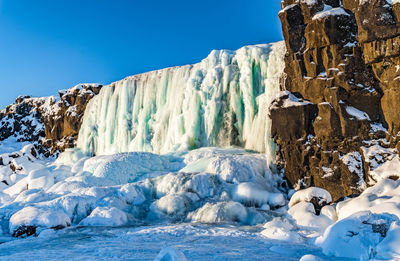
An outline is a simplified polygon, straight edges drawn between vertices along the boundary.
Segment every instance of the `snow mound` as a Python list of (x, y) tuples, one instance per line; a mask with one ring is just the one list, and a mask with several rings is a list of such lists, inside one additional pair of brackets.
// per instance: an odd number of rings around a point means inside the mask
[(386, 236), (393, 222), (397, 222), (400, 220), (394, 215), (385, 213), (383, 214), (375, 214), (368, 211), (356, 213), (334, 224), (325, 231), (324, 235), (317, 240), (317, 244), (321, 245), (321, 246), (325, 255), (333, 255), (339, 257), (367, 259), (374, 257), (376, 247)]
[(327, 216), (321, 213), (320, 215), (316, 215), (315, 209), (313, 204), (308, 202), (302, 201), (289, 209), (288, 213), (295, 221), (297, 225), (309, 229), (318, 231), (319, 233), (323, 233), (327, 227), (336, 221)]
[(400, 180), (396, 181), (389, 179), (384, 179), (379, 182), (374, 186), (367, 189), (359, 196), (355, 198), (348, 199), (337, 204), (336, 209), (338, 216), (339, 220), (343, 219), (352, 215), (357, 212), (362, 211), (370, 211), (374, 213), (390, 213), (395, 215), (400, 218)]
[(110, 185), (118, 185), (136, 181), (146, 178), (148, 174), (157, 175), (165, 174), (170, 171), (178, 170), (180, 164), (172, 161), (173, 159), (145, 152), (133, 152), (129, 153), (122, 153), (111, 155), (93, 157), (85, 161), (83, 168), (83, 171), (87, 171), (93, 173), (93, 176), (108, 180)]
[(12, 235), (18, 227), (23, 226), (32, 226), (44, 228), (66, 227), (71, 224), (71, 220), (63, 211), (52, 209), (41, 209), (36, 207), (32, 207), (28, 206), (20, 210), (11, 216), (9, 223), (9, 230)]
[(86, 226), (122, 226), (127, 224), (128, 222), (128, 218), (126, 213), (114, 207), (108, 208), (110, 207), (96, 207), (91, 213), (88, 217), (82, 220), (79, 224), (79, 225)]
[(305, 240), (297, 233), (296, 228), (293, 224), (291, 224), (289, 220), (280, 218), (274, 218), (273, 220), (269, 222), (264, 225), (264, 230), (260, 233), (265, 237), (271, 239), (282, 241), (287, 241), (295, 243), (301, 243)]

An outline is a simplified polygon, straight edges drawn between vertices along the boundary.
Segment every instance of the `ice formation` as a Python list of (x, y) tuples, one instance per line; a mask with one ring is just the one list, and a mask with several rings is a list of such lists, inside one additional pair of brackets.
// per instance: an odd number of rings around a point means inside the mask
[(197, 64), (178, 67), (174, 67), (133, 76), (112, 84), (103, 88), (98, 96), (89, 102), (84, 117), (78, 140), (78, 148), (87, 154), (100, 155), (132, 151), (144, 151), (156, 153), (165, 153), (208, 146), (220, 146), (224, 147), (235, 145), (260, 152), (266, 152), (271, 158), (275, 153), (267, 153), (273, 150), (274, 145), (268, 135), (270, 126), (267, 109), (269, 102), (279, 90), (279, 78), (283, 72), (285, 47), (283, 41), (274, 44), (250, 46), (246, 46), (236, 51), (212, 51), (208, 57)]

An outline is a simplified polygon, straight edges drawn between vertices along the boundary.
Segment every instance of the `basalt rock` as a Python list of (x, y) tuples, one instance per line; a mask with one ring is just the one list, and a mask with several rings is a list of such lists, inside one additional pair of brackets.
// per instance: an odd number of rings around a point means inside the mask
[[(281, 88), (287, 94), (277, 98), (271, 105), (272, 135), (278, 145), (277, 159), (291, 185), (297, 187), (319, 186), (330, 192), (334, 200), (360, 193), (367, 185), (371, 185), (369, 174), (369, 164), (365, 158), (365, 149), (374, 144), (392, 148), (399, 147), (400, 115), (400, 52), (400, 4), (391, 4), (384, 0), (343, 0), (339, 1), (325, 0), (306, 1), (302, 0), (284, 0), (279, 15), (287, 49), (285, 60), (285, 70), (282, 80)], [(288, 93), (293, 93), (302, 101), (287, 106)]]
[(40, 154), (47, 156), (63, 151), (67, 148), (74, 147), (75, 145), (84, 111), (89, 100), (99, 93), (102, 86), (97, 84), (80, 84), (70, 89), (59, 92), (59, 97), (52, 96), (48, 97), (34, 98), (27, 96), (21, 96), (17, 98), (15, 103), (8, 106), (4, 109), (0, 111), (0, 141), (10, 138), (13, 138), (20, 142), (28, 141), (34, 144), (36, 151)]

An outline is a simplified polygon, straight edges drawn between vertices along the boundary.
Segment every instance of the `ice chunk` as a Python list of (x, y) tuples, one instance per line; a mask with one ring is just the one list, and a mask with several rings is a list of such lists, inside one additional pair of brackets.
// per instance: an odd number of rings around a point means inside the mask
[(187, 197), (183, 196), (185, 195), (170, 194), (161, 198), (153, 203), (150, 207), (151, 212), (153, 212), (150, 217), (152, 218), (153, 215), (160, 216), (165, 215), (172, 216), (175, 218), (181, 218), (185, 215), (188, 210), (189, 205), (190, 207), (190, 202)]
[(274, 218), (273, 220), (269, 222), (264, 225), (264, 230), (260, 232), (264, 236), (270, 239), (278, 240), (283, 241), (287, 241), (295, 243), (301, 243), (305, 240), (297, 233), (297, 230), (294, 225), (293, 225), (288, 221), (290, 220), (279, 218)]
[(215, 177), (209, 174), (205, 173), (194, 174), (190, 173), (185, 173), (182, 172), (178, 173), (170, 173), (166, 175), (155, 180), (155, 187), (158, 198), (170, 193), (191, 192), (196, 193), (200, 198), (211, 197), (213, 196), (216, 190), (216, 182)]
[(207, 203), (190, 216), (193, 221), (197, 221), (207, 223), (230, 222), (242, 222), (242, 223), (246, 222), (247, 216), (247, 210), (242, 204), (235, 202), (229, 201), (231, 202), (220, 202), (215, 204)]
[(324, 260), (319, 257), (314, 255), (309, 254), (307, 255), (303, 255), (305, 256), (301, 257), (299, 261), (322, 261)]
[(155, 261), (186, 261), (186, 258), (184, 254), (180, 251), (172, 247), (165, 247), (167, 248), (163, 248), (154, 260)]
[(259, 184), (250, 182), (241, 183), (237, 185), (233, 193), (232, 199), (236, 201), (240, 202), (247, 206), (253, 206), (260, 207), (264, 204), (267, 203), (273, 207), (285, 205), (286, 201), (282, 194), (278, 193), (271, 193), (269, 192)]

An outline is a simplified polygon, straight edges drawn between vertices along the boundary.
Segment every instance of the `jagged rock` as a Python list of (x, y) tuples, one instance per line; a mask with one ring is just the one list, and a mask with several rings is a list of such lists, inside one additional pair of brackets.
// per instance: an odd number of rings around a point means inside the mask
[(21, 225), (23, 226), (19, 226), (16, 230), (14, 230), (12, 235), (13, 237), (24, 238), (28, 237), (33, 235), (36, 236), (36, 231), (37, 227), (35, 226), (30, 226), (32, 225), (27, 226), (25, 225)]
[(91, 98), (98, 94), (103, 85), (96, 84), (81, 84), (72, 88), (65, 90), (59, 92), (59, 97), (32, 98), (29, 96), (19, 96), (14, 104), (8, 106), (4, 109), (0, 111), (0, 141), (14, 136), (19, 141), (28, 141), (35, 144), (35, 152), (31, 154), (36, 158), (38, 153), (48, 156), (57, 152), (62, 152), (67, 148), (74, 147), (80, 127), (83, 114), (87, 104)]
[(305, 117), (305, 110), (300, 108), (292, 109), (285, 108), (274, 101), (274, 107), (271, 112), (273, 137), (279, 146), (277, 157), (278, 164), (285, 169), (285, 174), (290, 184), (299, 188), (311, 186), (322, 187), (330, 192), (334, 200), (360, 193), (365, 187), (369, 178), (369, 169), (361, 149), (380, 142), (390, 144), (391, 148), (399, 147), (400, 138), (396, 135), (400, 130), (400, 97), (398, 91), (400, 81), (400, 4), (391, 5), (385, 0), (352, 0), (332, 1), (324, 0), (308, 1), (286, 0), (282, 2), (282, 10), (279, 15), (286, 44), (285, 69), (281, 88), (309, 101), (316, 107), (314, 117)]
[[(270, 115), (273, 120), (272, 122), (271, 133), (273, 137), (278, 137), (283, 140), (306, 138), (308, 133), (312, 132), (312, 121), (315, 117), (317, 112), (317, 108), (315, 104), (297, 97), (290, 93), (284, 93), (272, 102), (270, 109)], [(286, 117), (281, 117), (282, 115), (286, 115)]]

